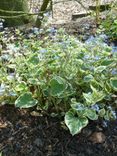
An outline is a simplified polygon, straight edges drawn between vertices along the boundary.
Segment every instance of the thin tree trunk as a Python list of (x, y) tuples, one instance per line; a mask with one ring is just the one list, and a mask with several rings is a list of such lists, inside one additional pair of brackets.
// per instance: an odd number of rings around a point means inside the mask
[(36, 23), (36, 27), (40, 27), (43, 19), (44, 17), (44, 13), (46, 10), (50, 1), (51, 0), (43, 0), (43, 4), (42, 4), (41, 8), (37, 17)]

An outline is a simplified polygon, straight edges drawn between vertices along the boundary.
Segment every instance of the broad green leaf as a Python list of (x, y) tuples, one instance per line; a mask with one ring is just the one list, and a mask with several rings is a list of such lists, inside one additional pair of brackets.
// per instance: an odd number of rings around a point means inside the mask
[(108, 81), (105, 83), (105, 87), (104, 88), (107, 93), (110, 93), (112, 89), (110, 83)]
[(79, 133), (82, 129), (83, 128), (86, 126), (87, 126), (88, 122), (88, 119), (85, 117), (81, 117), (83, 118), (76, 116), (75, 116), (74, 112), (72, 112), (71, 110), (69, 111), (65, 114), (65, 123), (69, 129), (71, 134), (74, 135)]
[(115, 60), (107, 59), (105, 60), (103, 60), (101, 64), (103, 66), (107, 66), (111, 65), (114, 61)]
[(83, 95), (88, 105), (89, 104), (92, 105), (90, 104), (95, 104), (97, 102), (101, 101), (105, 96), (106, 95), (102, 92), (104, 91), (100, 91), (96, 90), (92, 85), (91, 88), (93, 92), (92, 93), (88, 92), (90, 93), (83, 93)]
[(117, 119), (117, 116), (115, 111), (111, 110), (109, 113), (110, 120), (111, 119), (115, 119), (113, 120)]
[(30, 92), (26, 92), (28, 93), (25, 93), (19, 96), (17, 100), (15, 101), (15, 105), (16, 107), (25, 108), (29, 108), (34, 106), (39, 102), (37, 100), (33, 98), (31, 93)]
[(90, 74), (84, 77), (84, 79), (85, 82), (91, 82), (89, 81), (93, 80), (93, 76)]
[(104, 118), (106, 120), (110, 120), (109, 111), (106, 111), (106, 115), (105, 113)]
[(110, 83), (112, 88), (113, 88), (113, 90), (117, 91), (117, 78), (114, 78), (114, 77), (110, 79)]
[(82, 103), (78, 103), (78, 102), (72, 100), (71, 102), (72, 102), (71, 106), (73, 110), (77, 111), (78, 116), (82, 116), (81, 117), (85, 116), (85, 112), (86, 108)]
[(29, 83), (33, 85), (38, 85), (39, 83), (38, 79), (34, 78), (30, 78), (28, 79), (28, 83)]
[(16, 84), (15, 90), (18, 91), (26, 91), (27, 90), (27, 86), (25, 82), (23, 82), (19, 83), (17, 86)]
[(84, 105), (80, 103), (76, 103), (78, 102), (71, 104), (71, 106), (74, 110), (81, 111), (85, 109)]
[(39, 59), (38, 54), (35, 54), (29, 58), (28, 62), (34, 64), (32, 65), (37, 65), (39, 63)]
[(83, 96), (88, 104), (93, 104), (94, 103), (92, 97), (92, 93), (90, 92), (88, 93), (83, 93)]
[(96, 68), (95, 68), (94, 72), (96, 73), (100, 73), (106, 69), (106, 66), (100, 66)]
[(52, 79), (51, 80), (49, 86), (50, 84), (50, 94), (53, 96), (58, 96), (62, 94), (67, 88), (67, 85), (64, 79), (58, 76), (57, 76)]
[(7, 65), (10, 69), (15, 69), (16, 68), (16, 64), (11, 64)]
[(97, 120), (98, 119), (98, 115), (97, 115), (95, 110), (91, 109), (86, 109), (85, 113), (85, 117), (86, 116), (91, 120)]
[(99, 91), (95, 89), (97, 88), (94, 88), (91, 84), (91, 88), (93, 92), (92, 95), (92, 97), (95, 102), (95, 103), (101, 101), (105, 96), (105, 95), (103, 91)]
[(82, 59), (77, 59), (77, 63), (80, 65), (84, 64), (83, 63)]
[(104, 117), (104, 116), (106, 112), (104, 108), (103, 108), (101, 109), (100, 109), (98, 114), (99, 114), (100, 117)]

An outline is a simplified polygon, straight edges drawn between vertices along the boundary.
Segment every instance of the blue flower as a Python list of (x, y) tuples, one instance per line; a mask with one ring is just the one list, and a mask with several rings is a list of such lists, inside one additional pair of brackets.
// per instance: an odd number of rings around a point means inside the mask
[(108, 109), (112, 111), (112, 107), (110, 106), (108, 106)]
[(12, 91), (10, 91), (9, 93), (9, 97), (10, 96), (14, 97), (18, 95), (14, 92)]
[(112, 115), (114, 118), (115, 119), (117, 119), (117, 116), (115, 111), (111, 111)]
[(0, 87), (0, 95), (2, 96), (5, 92), (5, 88), (6, 88), (5, 84), (1, 84)]
[(108, 127), (108, 122), (109, 121), (105, 120), (103, 122), (103, 127)]
[(56, 33), (57, 32), (56, 28), (52, 27), (53, 28), (48, 29), (48, 32), (52, 34)]
[(112, 75), (117, 75), (117, 70), (115, 69), (114, 68), (111, 72)]
[(39, 30), (40, 32), (39, 28), (35, 27), (33, 29), (33, 33), (35, 34), (39, 34)]
[(85, 42), (85, 43), (89, 44), (95, 41), (95, 37), (91, 35)]
[(89, 59), (91, 57), (89, 55), (85, 55), (84, 58), (85, 59)]
[(108, 38), (108, 36), (104, 34), (99, 35), (100, 38), (104, 40), (107, 40)]
[(97, 111), (98, 112), (99, 111), (99, 107), (98, 104), (94, 104), (96, 105), (92, 105), (91, 108), (92, 109)]
[(94, 58), (95, 60), (99, 60), (101, 58), (99, 56), (95, 56)]
[(42, 53), (46, 53), (48, 51), (45, 49), (40, 49), (39, 52)]
[(113, 53), (117, 52), (117, 46), (112, 46), (112, 51)]

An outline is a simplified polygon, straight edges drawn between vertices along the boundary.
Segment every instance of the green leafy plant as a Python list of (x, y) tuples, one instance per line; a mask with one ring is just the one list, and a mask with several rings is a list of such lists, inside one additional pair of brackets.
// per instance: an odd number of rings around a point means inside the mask
[[(115, 114), (116, 104), (115, 100), (116, 96), (117, 88), (117, 57), (116, 53), (112, 53), (110, 47), (104, 44), (100, 41), (94, 43), (86, 44), (79, 42), (76, 38), (72, 36), (66, 35), (62, 29), (61, 29), (53, 35), (50, 35), (43, 37), (43, 42), (40, 40), (34, 40), (34, 37), (27, 40), (22, 37), (19, 44), (13, 43), (12, 45), (13, 49), (9, 51), (7, 58), (3, 51), (1, 51), (0, 62), (1, 69), (0, 72), (0, 104), (15, 104), (16, 107), (23, 108), (37, 107), (37, 110), (41, 110), (43, 112), (48, 112), (49, 109), (49, 115), (56, 116), (61, 116), (61, 115), (65, 117), (65, 123), (69, 129), (71, 134), (74, 135), (78, 133), (88, 124), (90, 120), (97, 120), (100, 118), (107, 120), (116, 118)], [(6, 42), (7, 49), (9, 47), (9, 43)], [(13, 52), (15, 48), (18, 52)]]
[(105, 17), (105, 20), (102, 21), (100, 27), (101, 31), (105, 32), (105, 34), (107, 34), (109, 38), (113, 41), (114, 39), (114, 41), (117, 40), (117, 8), (116, 10), (117, 6), (117, 1), (115, 0), (115, 3), (112, 4), (111, 9), (110, 11), (109, 9), (109, 11)]

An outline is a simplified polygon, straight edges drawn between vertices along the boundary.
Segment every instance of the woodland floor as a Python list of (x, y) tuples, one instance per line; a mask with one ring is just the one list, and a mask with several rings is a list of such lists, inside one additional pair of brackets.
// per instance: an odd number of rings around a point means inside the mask
[[(96, 0), (53, 0), (53, 16), (54, 17), (50, 18), (50, 23), (59, 24), (70, 22), (73, 14), (75, 14), (83, 12), (89, 11), (88, 9), (89, 5), (96, 5)], [(30, 8), (32, 12), (37, 12), (40, 7), (42, 3), (41, 4), (41, 0), (29, 0), (30, 2)], [(100, 0), (100, 4), (104, 4), (114, 2), (117, 0)]]

